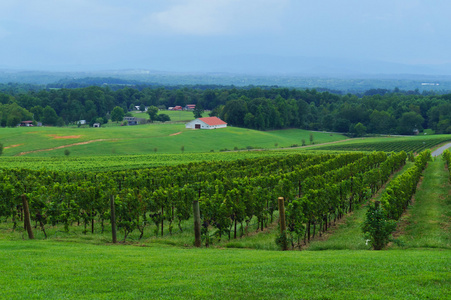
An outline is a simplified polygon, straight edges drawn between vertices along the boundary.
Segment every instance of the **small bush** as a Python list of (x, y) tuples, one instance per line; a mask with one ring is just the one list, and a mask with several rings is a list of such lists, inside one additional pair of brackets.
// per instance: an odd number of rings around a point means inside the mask
[(396, 228), (396, 221), (388, 219), (386, 212), (381, 205), (379, 201), (376, 201), (374, 204), (370, 205), (366, 214), (366, 219), (364, 222), (362, 229), (366, 239), (370, 242), (374, 250), (380, 250), (384, 248), (388, 243), (391, 240), (390, 235)]

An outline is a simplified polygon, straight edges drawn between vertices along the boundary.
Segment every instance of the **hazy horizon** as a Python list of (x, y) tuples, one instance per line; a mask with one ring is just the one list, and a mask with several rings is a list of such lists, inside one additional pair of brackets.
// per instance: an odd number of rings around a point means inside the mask
[(275, 73), (299, 74), (408, 74), (451, 75), (451, 40), (447, 39), (451, 21), (445, 13), (451, 9), (451, 2), (442, 0), (434, 1), (408, 0), (380, 1), (376, 2), (351, 0), (339, 1), (328, 0), (313, 2), (309, 1), (271, 0), (207, 0), (135, 1), (126, 3), (122, 1), (52, 0), (35, 1), (26, 0), (0, 4), (0, 68), (52, 71), (93, 71), (127, 69), (141, 69), (174, 72), (216, 72), (266, 74)]

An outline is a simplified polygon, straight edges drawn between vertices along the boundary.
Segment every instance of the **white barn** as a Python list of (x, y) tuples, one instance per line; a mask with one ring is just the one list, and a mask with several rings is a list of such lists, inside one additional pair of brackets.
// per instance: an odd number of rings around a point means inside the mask
[(227, 123), (216, 117), (208, 117), (204, 118), (199, 118), (194, 120), (187, 123), (186, 123), (185, 127), (189, 129), (210, 129), (223, 128), (227, 127)]

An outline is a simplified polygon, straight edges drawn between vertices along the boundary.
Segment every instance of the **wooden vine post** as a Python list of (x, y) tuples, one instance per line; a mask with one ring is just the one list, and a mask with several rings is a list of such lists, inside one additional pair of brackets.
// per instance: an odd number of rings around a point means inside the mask
[(27, 231), (29, 239), (34, 239), (34, 235), (32, 230), (30, 216), (28, 201), (26, 197), (27, 196), (23, 194), (22, 196), (24, 215), (24, 226)]
[(195, 200), (194, 202), (193, 200), (193, 207), (194, 223), (195, 243), (195, 247), (201, 247), (201, 229), (200, 216), (199, 201)]
[(117, 243), (117, 237), (116, 224), (115, 207), (114, 196), (111, 196), (110, 201), (111, 213), (111, 217), (112, 235), (112, 241), (113, 243)]
[(278, 200), (279, 216), (281, 233), (283, 240), (282, 250), (288, 250), (288, 248), (286, 236), (286, 227), (285, 212), (284, 201), (284, 197), (279, 197)]

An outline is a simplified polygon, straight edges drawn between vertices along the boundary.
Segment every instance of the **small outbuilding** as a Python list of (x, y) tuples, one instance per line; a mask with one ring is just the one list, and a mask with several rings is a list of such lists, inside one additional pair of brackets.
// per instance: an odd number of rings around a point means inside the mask
[(146, 119), (145, 118), (129, 117), (124, 117), (123, 120), (127, 122), (127, 125), (135, 125), (144, 124), (146, 123)]
[(21, 121), (20, 125), (18, 126), (25, 127), (33, 127), (33, 121)]
[(227, 127), (227, 123), (216, 117), (208, 117), (204, 118), (198, 118), (194, 120), (187, 123), (186, 123), (185, 127), (189, 129), (212, 129), (223, 128)]
[(123, 120), (127, 122), (128, 125), (138, 125), (138, 121), (136, 117), (124, 117)]

